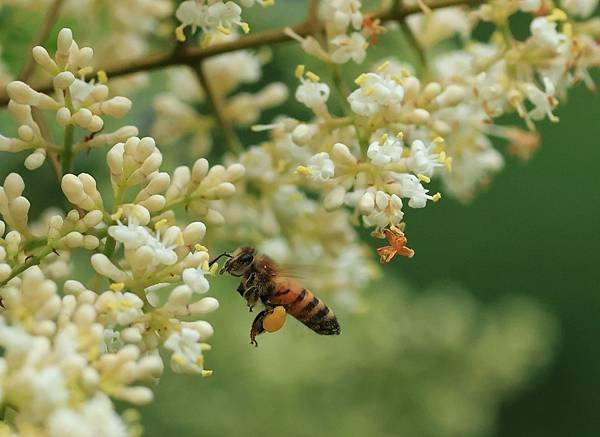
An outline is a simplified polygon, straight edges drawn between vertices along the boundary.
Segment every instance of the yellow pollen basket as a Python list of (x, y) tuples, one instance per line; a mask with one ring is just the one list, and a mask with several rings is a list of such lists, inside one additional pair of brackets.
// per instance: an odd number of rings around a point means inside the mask
[(283, 306), (276, 306), (271, 314), (267, 315), (263, 321), (263, 328), (268, 332), (275, 332), (279, 330), (284, 326), (286, 319), (287, 312)]

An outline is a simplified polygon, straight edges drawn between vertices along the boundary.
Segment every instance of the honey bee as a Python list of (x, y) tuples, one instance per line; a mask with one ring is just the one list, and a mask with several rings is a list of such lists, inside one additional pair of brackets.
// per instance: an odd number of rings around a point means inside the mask
[(245, 299), (250, 310), (260, 301), (265, 307), (254, 319), (250, 332), (251, 345), (257, 346), (256, 336), (264, 332), (273, 332), (279, 330), (285, 322), (286, 314), (290, 314), (315, 332), (322, 335), (337, 335), (341, 332), (339, 323), (332, 310), (309, 290), (285, 275), (280, 267), (270, 257), (257, 255), (255, 249), (250, 247), (240, 247), (232, 254), (224, 253), (211, 262), (211, 265), (224, 256), (229, 258), (220, 271), (242, 279), (237, 289), (238, 293)]

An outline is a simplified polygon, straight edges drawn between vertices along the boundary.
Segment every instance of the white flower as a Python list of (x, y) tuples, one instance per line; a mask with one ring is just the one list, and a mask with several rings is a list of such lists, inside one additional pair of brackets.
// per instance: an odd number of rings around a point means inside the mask
[(404, 215), (402, 210), (403, 204), (402, 200), (395, 194), (390, 195), (381, 190), (377, 190), (374, 195), (374, 199), (373, 208), (369, 214), (362, 217), (367, 226), (376, 226), (382, 228), (391, 224), (396, 225), (400, 223)]
[(216, 29), (223, 30), (224, 34), (235, 25), (246, 28), (246, 24), (241, 21), (241, 7), (232, 1), (224, 2), (215, 2), (209, 6), (203, 3), (192, 0), (188, 0), (181, 3), (176, 11), (176, 17), (182, 24), (182, 28), (191, 26), (193, 33), (200, 27), (203, 31), (208, 32)]
[(321, 2), (319, 15), (322, 20), (332, 25), (333, 29), (339, 33), (345, 33), (350, 25), (355, 29), (359, 29), (362, 27), (363, 17), (360, 11), (361, 5), (360, 0), (325, 0)]
[(173, 249), (178, 243), (172, 239), (174, 232), (169, 232), (170, 228), (164, 234), (163, 240), (160, 239), (160, 230), (155, 237), (148, 228), (139, 225), (136, 219), (130, 216), (126, 225), (120, 224), (109, 227), (108, 231), (109, 235), (119, 242), (123, 243), (125, 250), (134, 251), (142, 247), (149, 249), (152, 253), (152, 261), (157, 264), (168, 265), (172, 265), (177, 262), (177, 255)]
[(107, 397), (97, 393), (95, 397), (87, 401), (76, 410), (67, 408), (62, 408), (53, 413), (48, 420), (48, 432), (50, 437), (93, 437), (101, 435), (115, 437), (125, 437), (129, 434), (125, 425), (119, 416), (113, 409), (111, 402)]
[(168, 338), (164, 344), (165, 347), (173, 352), (170, 362), (172, 370), (179, 373), (203, 374), (206, 372), (203, 368), (203, 363), (202, 346), (200, 343), (200, 335), (196, 330), (187, 328), (182, 328), (181, 332), (174, 333)]
[(576, 15), (582, 18), (587, 18), (595, 11), (598, 6), (599, 0), (562, 0), (561, 3), (563, 8), (571, 14)]
[(298, 87), (295, 94), (297, 100), (316, 112), (321, 111), (329, 97), (330, 93), (329, 85), (323, 83), (302, 79), (302, 83)]
[(374, 165), (383, 167), (390, 163), (398, 161), (402, 156), (403, 148), (403, 142), (395, 136), (389, 135), (385, 135), (382, 145), (381, 140), (371, 143), (367, 151), (367, 155), (371, 160)]
[(534, 120), (540, 120), (547, 116), (550, 121), (557, 122), (559, 118), (553, 114), (552, 110), (557, 105), (557, 101), (554, 96), (555, 92), (555, 86), (549, 78), (545, 77), (543, 81), (545, 89), (543, 91), (537, 86), (533, 84), (526, 84), (526, 90), (528, 98), (535, 107), (527, 114)]
[(308, 162), (309, 173), (309, 177), (314, 180), (320, 182), (324, 182), (328, 180), (334, 176), (335, 169), (335, 165), (326, 152), (322, 152), (316, 154), (312, 156)]
[(182, 278), (186, 285), (189, 286), (192, 291), (200, 294), (205, 293), (209, 290), (210, 286), (208, 281), (205, 277), (202, 269), (186, 268), (182, 274)]
[(557, 50), (561, 44), (567, 41), (567, 37), (563, 34), (558, 32), (556, 29), (557, 25), (556, 22), (551, 21), (544, 17), (537, 17), (530, 23), (530, 30), (532, 35), (531, 39), (535, 42), (542, 46), (550, 49)]
[(336, 63), (341, 64), (348, 62), (351, 59), (359, 64), (363, 62), (366, 56), (366, 51), (368, 44), (363, 35), (357, 32), (353, 32), (350, 36), (344, 35), (340, 35), (330, 40), (335, 49), (331, 55), (332, 61)]
[(432, 196), (427, 195), (428, 190), (424, 188), (416, 176), (409, 174), (399, 174), (394, 177), (400, 185), (399, 191), (403, 197), (409, 198), (408, 205), (412, 208), (422, 208), (426, 206), (427, 200), (432, 200)]
[(99, 296), (95, 304), (95, 307), (99, 314), (103, 314), (106, 318), (107, 326), (113, 326), (117, 325), (126, 326), (137, 320), (142, 314), (143, 301), (139, 297), (132, 293), (128, 292), (123, 293), (110, 291), (106, 291)]
[(519, 7), (522, 11), (527, 12), (534, 12), (540, 9), (541, 7), (541, 0), (519, 0)]
[(430, 142), (427, 146), (422, 140), (414, 140), (411, 145), (411, 154), (407, 161), (408, 166), (412, 172), (418, 175), (421, 174), (430, 177), (432, 176), (436, 167), (440, 167), (444, 165), (442, 161), (439, 153), (432, 153), (432, 151), (434, 144)]
[(360, 88), (356, 90), (347, 97), (353, 111), (359, 115), (368, 117), (386, 109), (398, 110), (403, 99), (404, 95), (404, 88), (393, 79), (386, 78), (376, 73), (367, 73), (358, 77), (357, 81), (360, 85)]

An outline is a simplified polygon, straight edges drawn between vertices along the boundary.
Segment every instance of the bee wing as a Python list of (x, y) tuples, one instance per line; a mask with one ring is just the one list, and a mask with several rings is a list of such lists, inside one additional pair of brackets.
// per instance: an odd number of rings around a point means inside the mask
[(278, 275), (284, 277), (297, 280), (304, 279), (308, 279), (314, 276), (325, 273), (328, 270), (324, 267), (319, 265), (309, 264), (286, 263), (279, 266), (277, 271)]

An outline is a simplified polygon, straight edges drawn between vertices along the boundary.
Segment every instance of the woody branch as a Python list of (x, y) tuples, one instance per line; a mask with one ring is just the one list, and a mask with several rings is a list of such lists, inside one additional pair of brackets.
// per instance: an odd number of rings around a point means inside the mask
[[(176, 49), (147, 55), (127, 63), (100, 69), (105, 71), (108, 77), (116, 77), (141, 72), (155, 70), (177, 65), (186, 65), (195, 66), (208, 58), (225, 53), (268, 45), (273, 45), (293, 40), (285, 31), (286, 27), (282, 27), (245, 36), (237, 40), (213, 45), (208, 47), (190, 47), (182, 49), (179, 45)], [(365, 14), (375, 19), (379, 19), (383, 22), (390, 21), (401, 21), (410, 15), (423, 12), (422, 6), (416, 5), (409, 6), (403, 5)], [(319, 23), (315, 14), (310, 14), (306, 20), (291, 28), (296, 34), (303, 37), (312, 35), (319, 31)], [(436, 9), (455, 6), (473, 6), (481, 3), (485, 0), (432, 0), (424, 3), (428, 9)], [(35, 90), (42, 92), (50, 92), (53, 88), (52, 81), (32, 85)], [(10, 98), (3, 92), (0, 96), (0, 106), (6, 106)]]

